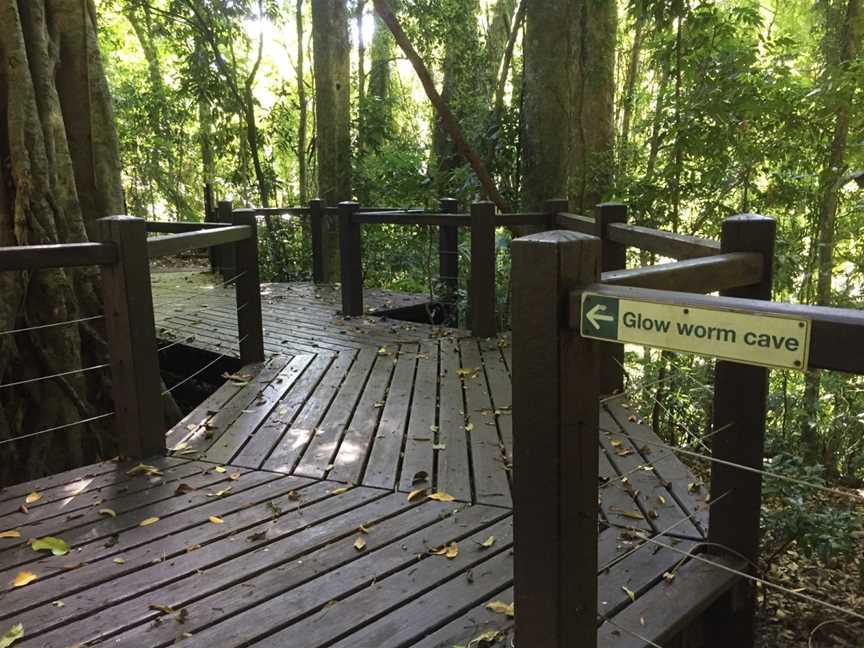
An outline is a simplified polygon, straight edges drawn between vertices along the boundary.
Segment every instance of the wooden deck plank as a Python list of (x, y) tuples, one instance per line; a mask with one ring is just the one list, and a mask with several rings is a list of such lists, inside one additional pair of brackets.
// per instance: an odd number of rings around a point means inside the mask
[(359, 484), (384, 406), (387, 392), (396, 364), (396, 348), (382, 353), (383, 347), (377, 353), (377, 357), (366, 384), (339, 445), (338, 450), (326, 475), (330, 479), (351, 483)]
[(413, 391), (419, 349), (417, 345), (408, 344), (400, 346), (391, 382), (372, 443), (371, 450), (368, 454), (368, 461), (362, 480), (364, 485), (395, 489), (399, 469)]
[(450, 621), (412, 644), (412, 648), (452, 648), (456, 646), (469, 646), (473, 640), (475, 644), (480, 642), (479, 638), (489, 632), (499, 632), (503, 635), (499, 640), (500, 646), (509, 646), (508, 642), (513, 633), (514, 620), (503, 614), (491, 611), (486, 605), (494, 600), (509, 604), (514, 601), (513, 587), (509, 586)]
[(703, 537), (707, 537), (709, 506), (706, 500), (706, 489), (701, 486), (697, 489), (688, 487), (690, 483), (700, 484), (699, 480), (695, 479), (690, 471), (680, 460), (673, 451), (639, 443), (638, 438), (646, 438), (655, 441), (660, 441), (650, 428), (636, 421), (629, 421), (633, 414), (618, 400), (608, 402), (605, 407), (623, 432), (632, 438), (637, 440), (633, 447), (638, 451), (645, 461), (651, 464), (658, 479), (669, 484), (668, 489), (683, 509), (688, 511)]
[(278, 375), (270, 382), (261, 386), (252, 402), (242, 410), (232, 424), (206, 452), (205, 459), (217, 463), (229, 463), (275, 409), (280, 400), (296, 382), (316, 357), (305, 355), (294, 357)]
[(280, 419), (275, 422), (281, 432), (277, 442), (263, 465), (265, 469), (288, 473), (292, 472), (315, 434), (319, 424), (327, 411), (357, 356), (357, 352), (348, 351), (339, 353), (329, 366), (325, 375), (314, 389), (314, 397), (310, 395), (302, 409), (293, 421), (287, 424)]
[(328, 470), (345, 430), (352, 415), (377, 356), (377, 349), (366, 349), (359, 352), (335, 398), (308, 445), (295, 471), (296, 474), (322, 478)]
[(251, 437), (242, 449), (230, 462), (235, 465), (257, 468), (261, 466), (282, 437), (286, 428), (291, 426), (299, 411), (307, 404), (315, 391), (315, 401), (325, 398), (316, 388), (337, 356), (319, 355), (311, 357), (312, 361), (276, 404), (271, 411), (269, 416)]
[(513, 445), (512, 430), (512, 387), (510, 373), (502, 355), (502, 351), (498, 345), (498, 340), (484, 340), (479, 340), (489, 391), (496, 418), (499, 434), (507, 462), (512, 462), (512, 449)]
[(463, 391), (459, 371), (461, 366), (457, 344), (454, 340), (443, 339), (440, 348), (440, 394), (438, 430), (435, 448), (437, 469), (436, 482), (437, 489), (448, 493), (460, 500), (471, 501), (472, 489), (464, 413)]
[(477, 339), (468, 338), (460, 341), (459, 345), (463, 368), (474, 370), (467, 374), (463, 371), (462, 380), (465, 396), (466, 428), (471, 449), (471, 459), (476, 501), (485, 504), (505, 506), (512, 506), (506, 461), (502, 442), (499, 437), (494, 407), (489, 394), (485, 370)]
[[(599, 501), (602, 514), (610, 523), (627, 526), (645, 531), (651, 531), (652, 527), (640, 509), (634, 504), (632, 487), (628, 487), (628, 483), (623, 481), (618, 473), (609, 461), (605, 450), (602, 446), (598, 448), (599, 454), (599, 474), (604, 481), (599, 487)], [(636, 514), (641, 515), (641, 518), (637, 518)]]
[[(438, 358), (439, 354), (437, 341), (420, 343), (417, 368), (411, 404), (403, 462), (398, 489), (404, 492), (410, 492), (420, 485), (431, 485), (434, 474), (434, 449), (438, 395)], [(418, 475), (425, 475), (425, 479), (418, 479)]]

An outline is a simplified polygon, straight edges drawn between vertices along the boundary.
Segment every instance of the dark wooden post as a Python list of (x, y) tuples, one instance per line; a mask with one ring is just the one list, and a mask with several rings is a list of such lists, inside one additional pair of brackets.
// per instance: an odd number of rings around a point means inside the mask
[[(204, 222), (209, 223), (215, 221), (215, 211), (213, 205), (213, 195), (212, 186), (207, 182), (204, 187)], [(212, 247), (208, 249), (208, 255), (210, 266), (210, 272), (214, 273), (218, 271), (218, 252), (216, 248)]]
[(495, 205), (487, 200), (471, 204), (471, 270), (469, 291), (470, 301), (470, 324), (472, 335), (476, 337), (494, 337), (497, 332), (496, 305)]
[[(225, 282), (236, 276), (237, 272), (237, 267), (234, 246), (222, 246), (218, 248), (219, 269)], [(218, 204), (216, 221), (228, 225), (232, 224), (232, 216), (233, 206), (231, 201), (220, 201)]]
[(310, 227), (312, 259), (312, 278), (314, 283), (322, 283), (324, 279), (323, 231), (324, 205), (323, 200), (315, 198), (309, 202), (310, 214)]
[[(454, 225), (439, 225), (439, 281), (444, 297), (448, 303), (452, 302), (458, 290), (459, 260), (458, 251), (458, 227)], [(441, 213), (454, 214), (458, 212), (458, 200), (451, 198), (441, 198), (439, 205)]]
[[(718, 459), (759, 469), (763, 466), (764, 445), (769, 371), (765, 368), (718, 360), (715, 372), (715, 392), (713, 410), (713, 430), (723, 430), (711, 438), (713, 456)], [(758, 558), (761, 498), (761, 475), (714, 463), (711, 470), (711, 497), (723, 499), (711, 506), (709, 521), (709, 542), (725, 547), (755, 563)], [(763, 278), (760, 283), (723, 292), (726, 296), (771, 300), (776, 222), (768, 217), (746, 214), (732, 217), (723, 222), (721, 252), (761, 252), (765, 263)], [(706, 645), (715, 648), (734, 646), (742, 648), (754, 646), (755, 592), (750, 583), (743, 583), (739, 589), (722, 598), (707, 615)], [(712, 549), (723, 555), (722, 550)]]
[[(627, 206), (620, 203), (604, 203), (596, 205), (594, 210), (595, 226), (595, 235), (602, 240), (601, 253), (601, 272), (626, 269), (626, 246), (613, 242), (609, 236), (609, 224), (614, 223), (622, 223), (627, 222)], [(604, 361), (600, 368), (598, 377), (601, 392), (608, 394), (623, 391), (624, 383), (624, 346), (620, 344), (604, 343), (603, 355)]]
[(544, 202), (544, 210), (547, 214), (546, 230), (554, 230), (558, 229), (557, 218), (557, 214), (561, 212), (567, 212), (569, 209), (569, 203), (567, 199), (551, 199)]
[(513, 263), (513, 385), (514, 475), (513, 491), (515, 543), (514, 558), (517, 645), (541, 648), (594, 648), (597, 644), (597, 510), (599, 398), (596, 375), (599, 345), (568, 328), (565, 317), (571, 291), (599, 280), (600, 240), (577, 232), (548, 231), (513, 240), (511, 247)]
[(241, 363), (245, 365), (264, 361), (263, 331), (258, 256), (257, 221), (254, 209), (239, 209), (232, 213), (232, 224), (249, 226), (251, 230), (251, 238), (240, 240), (233, 244), (238, 277), (235, 283), (239, 343)]
[(360, 225), (354, 221), (354, 216), (359, 208), (358, 202), (342, 202), (338, 204), (339, 214), (339, 237), (342, 305), (342, 314), (346, 316), (357, 316), (363, 314), (363, 284), (361, 254), (361, 232)]
[(112, 376), (112, 390), (115, 414), (114, 421), (120, 455), (132, 458), (143, 458), (165, 452), (165, 430), (147, 246), (146, 224), (143, 219), (126, 216), (113, 216), (99, 219), (100, 239), (117, 245), (118, 263), (101, 267), (103, 305)]

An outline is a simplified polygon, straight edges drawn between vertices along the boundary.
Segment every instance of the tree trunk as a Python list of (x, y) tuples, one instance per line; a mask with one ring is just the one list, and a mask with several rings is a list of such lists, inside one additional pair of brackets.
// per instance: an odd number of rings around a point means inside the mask
[[(47, 0), (0, 0), (0, 246), (86, 241), (96, 218), (123, 211), (119, 156), (110, 98), (96, 38), (95, 8), (91, 1), (53, 0), (46, 11)], [(113, 410), (107, 374), (102, 370), (0, 390), (0, 442)], [(0, 331), (66, 321), (100, 313), (96, 268), (78, 269), (0, 273)], [(0, 383), (75, 370), (107, 361), (104, 340), (89, 322), (0, 336)], [(114, 445), (109, 432), (110, 418), (106, 424), (78, 425), (0, 446), (0, 484), (38, 476), (112, 454)]]
[(630, 158), (629, 151), (629, 140), (636, 89), (638, 80), (642, 46), (646, 33), (645, 25), (646, 21), (646, 12), (640, 10), (633, 27), (633, 43), (629, 55), (624, 89), (622, 93), (621, 109), (622, 113), (619, 142), (621, 154), (622, 166), (627, 166), (627, 162)]
[[(391, 66), (394, 54), (394, 40), (385, 23), (376, 14), (375, 19), (375, 30), (370, 49), (370, 61), (366, 94), (366, 107), (364, 113), (364, 144), (368, 150), (375, 150), (389, 138), (394, 128), (391, 94)], [(398, 3), (393, 2), (393, 9), (398, 11)]]
[[(348, 31), (348, 15), (345, 0), (315, 0), (312, 4), (313, 29), (316, 123), (319, 197), (331, 206), (351, 198), (350, 79), (350, 45)], [(324, 282), (335, 282), (339, 280), (339, 254), (337, 220), (334, 215), (328, 215), (324, 217), (323, 238)]]
[(306, 155), (307, 141), (307, 124), (308, 114), (305, 80), (305, 54), (303, 10), (304, 0), (297, 0), (296, 9), (297, 55), (297, 67), (296, 71), (299, 111), (297, 155), (298, 161), (299, 203), (304, 206), (308, 201), (308, 175)]
[[(835, 230), (839, 190), (846, 172), (846, 152), (849, 136), (851, 103), (854, 85), (851, 79), (840, 80), (841, 75), (848, 72), (850, 63), (855, 60), (861, 47), (864, 22), (860, 0), (847, 0), (827, 5), (826, 33), (823, 48), (826, 60), (826, 69), (823, 81), (833, 94), (831, 101), (835, 103), (832, 134), (819, 184), (818, 225), (818, 269), (816, 301), (817, 305), (830, 305), (834, 264)], [(810, 370), (805, 377), (805, 419), (802, 429), (802, 448), (805, 459), (813, 464), (820, 460), (820, 448), (818, 430), (820, 375), (819, 370)], [(834, 41), (838, 33), (840, 41)]]

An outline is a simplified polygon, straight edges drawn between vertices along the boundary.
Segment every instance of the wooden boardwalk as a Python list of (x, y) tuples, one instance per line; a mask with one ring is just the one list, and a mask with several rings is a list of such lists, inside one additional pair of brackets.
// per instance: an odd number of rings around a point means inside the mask
[[(0, 633), (19, 622), (26, 635), (15, 647), (122, 646), (267, 646), (297, 648), (349, 648), (509, 646), (513, 628), (513, 582), (511, 354), (509, 339), (475, 339), (455, 330), (383, 324), (378, 318), (339, 321), (330, 296), (319, 302), (308, 286), (275, 287), (266, 315), (268, 349), (282, 347), (277, 324), (291, 334), (305, 312), (308, 344), (295, 336), (263, 364), (243, 368), (167, 434), (170, 455), (132, 464), (103, 463), (0, 490)], [(603, 404), (600, 436), (599, 645), (605, 648), (631, 648), (669, 639), (733, 583), (728, 574), (685, 557), (707, 538), (707, 492), (672, 452), (652, 450), (643, 441), (654, 436), (618, 399)], [(231, 304), (217, 289), (194, 307), (208, 312), (185, 329), (211, 330), (214, 313), (229, 319)], [(66, 556), (33, 551), (28, 542), (47, 536), (60, 538), (70, 546)], [(195, 340), (212, 351), (229, 344), (227, 334)], [(164, 314), (160, 325), (180, 326), (188, 315)], [(16, 588), (13, 582), (29, 574), (31, 582)], [(647, 539), (667, 543), (671, 548), (653, 547)], [(288, 311), (273, 313), (280, 298)], [(311, 299), (308, 311), (297, 306)]]
[[(261, 295), (266, 354), (292, 355), (330, 353), (400, 342), (415, 342), (447, 333), (452, 329), (380, 317), (375, 314), (388, 310), (418, 306), (428, 301), (428, 296), (400, 293), (378, 289), (367, 289), (363, 292), (368, 315), (356, 317), (342, 317), (339, 286), (304, 283), (275, 283), (262, 285)], [(154, 272), (152, 276), (154, 310), (158, 337), (166, 341), (180, 341), (187, 346), (239, 358), (237, 326), (237, 308), (234, 287), (221, 285), (218, 275), (202, 272)]]

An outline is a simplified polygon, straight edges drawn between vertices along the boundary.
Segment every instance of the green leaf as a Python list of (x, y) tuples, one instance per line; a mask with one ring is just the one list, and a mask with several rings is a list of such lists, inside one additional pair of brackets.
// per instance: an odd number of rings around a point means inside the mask
[(54, 556), (63, 556), (69, 553), (69, 546), (64, 540), (53, 537), (44, 537), (34, 541), (31, 546), (34, 551), (48, 550), (51, 551)]
[(19, 623), (12, 626), (0, 639), (0, 648), (7, 648), (13, 644), (16, 641), (24, 636), (24, 629), (22, 624)]

